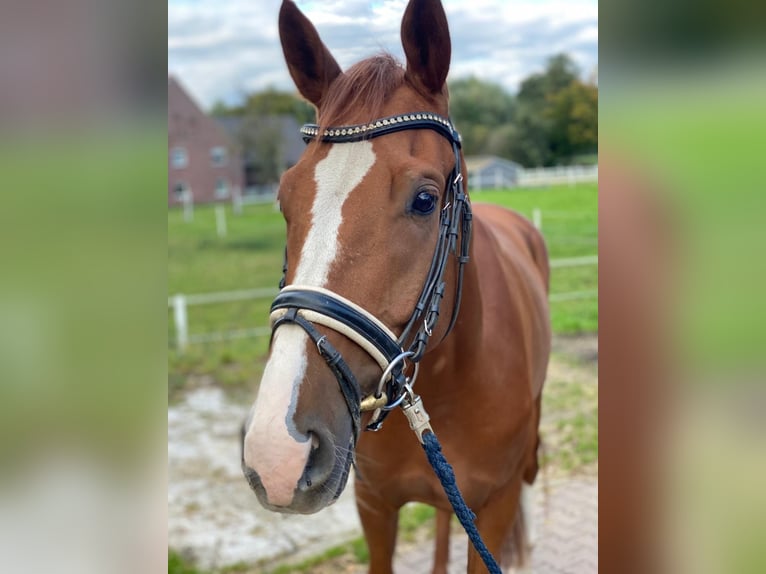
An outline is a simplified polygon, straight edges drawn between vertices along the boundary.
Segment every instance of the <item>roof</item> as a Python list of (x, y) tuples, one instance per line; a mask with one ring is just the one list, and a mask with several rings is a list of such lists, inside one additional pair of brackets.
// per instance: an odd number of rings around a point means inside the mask
[(473, 172), (474, 173), (481, 171), (493, 165), (503, 165), (506, 167), (513, 169), (519, 169), (523, 167), (519, 164), (507, 159), (496, 156), (481, 155), (483, 156), (469, 156), (465, 158), (466, 167), (469, 173)]
[(223, 140), (233, 140), (227, 132), (207, 115), (176, 78), (168, 75), (168, 131), (170, 140), (179, 138), (183, 139), (196, 137), (202, 130), (215, 135)]

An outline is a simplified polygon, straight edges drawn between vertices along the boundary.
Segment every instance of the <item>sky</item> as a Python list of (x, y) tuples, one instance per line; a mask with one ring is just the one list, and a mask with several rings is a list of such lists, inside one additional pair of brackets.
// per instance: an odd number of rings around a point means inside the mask
[[(568, 52), (586, 78), (598, 69), (598, 0), (443, 0), (449, 23), (452, 41), (451, 79), (472, 75), (499, 83), (512, 93), (517, 92), (520, 81), (529, 75), (543, 70), (548, 57), (560, 52)], [(294, 87), (283, 59), (277, 28), (280, 0), (168, 0), (168, 73), (177, 77), (199, 103), (208, 108), (218, 100), (231, 104), (241, 103), (244, 94), (269, 87), (293, 91)], [(297, 0), (297, 5), (313, 22), (324, 42), (343, 69), (365, 57), (385, 49), (403, 61), (399, 27), (408, 0)]]

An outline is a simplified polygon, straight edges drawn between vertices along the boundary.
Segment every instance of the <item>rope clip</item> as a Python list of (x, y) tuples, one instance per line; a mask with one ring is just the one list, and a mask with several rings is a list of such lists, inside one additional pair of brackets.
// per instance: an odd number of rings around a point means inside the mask
[(430, 418), (423, 406), (422, 400), (419, 396), (415, 394), (408, 383), (405, 393), (407, 397), (402, 406), (403, 413), (407, 419), (410, 427), (416, 435), (421, 444), (424, 444), (423, 435), (426, 432), (434, 433), (430, 423)]

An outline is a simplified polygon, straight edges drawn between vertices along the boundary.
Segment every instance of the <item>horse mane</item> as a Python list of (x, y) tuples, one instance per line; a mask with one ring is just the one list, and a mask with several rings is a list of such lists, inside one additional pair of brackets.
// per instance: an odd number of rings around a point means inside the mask
[(332, 83), (322, 101), (321, 114), (317, 119), (322, 129), (332, 126), (348, 124), (349, 111), (364, 111), (367, 116), (354, 118), (352, 123), (365, 123), (380, 117), (383, 106), (396, 89), (404, 83), (405, 71), (401, 63), (389, 53), (382, 52), (353, 65)]

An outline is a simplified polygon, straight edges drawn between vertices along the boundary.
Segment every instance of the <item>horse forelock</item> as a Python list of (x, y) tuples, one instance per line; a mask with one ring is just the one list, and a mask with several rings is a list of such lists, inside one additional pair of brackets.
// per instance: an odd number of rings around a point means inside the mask
[(322, 129), (345, 123), (361, 123), (373, 121), (381, 116), (384, 105), (395, 91), (404, 84), (405, 70), (402, 64), (393, 56), (387, 53), (380, 53), (355, 64), (334, 80), (322, 102), (318, 120)]

